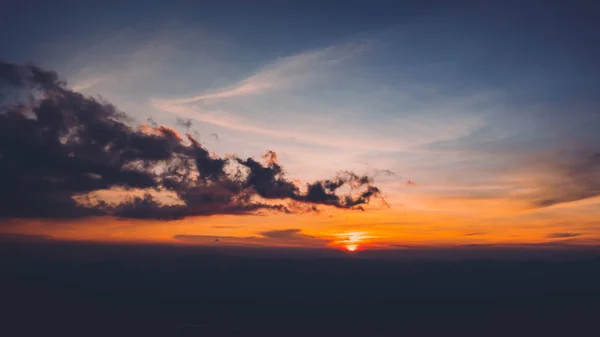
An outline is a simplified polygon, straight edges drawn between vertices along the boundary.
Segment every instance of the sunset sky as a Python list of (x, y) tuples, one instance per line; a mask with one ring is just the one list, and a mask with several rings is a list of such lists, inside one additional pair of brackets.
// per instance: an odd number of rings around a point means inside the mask
[[(0, 101), (3, 105), (0, 115), (0, 169), (4, 186), (0, 196), (0, 232), (64, 240), (124, 242), (163, 242), (191, 245), (235, 245), (357, 249), (405, 249), (413, 247), (473, 245), (515, 245), (547, 247), (600, 244), (600, 72), (600, 28), (591, 15), (593, 5), (567, 5), (567, 1), (445, 1), (360, 1), (351, 6), (313, 1), (123, 1), (50, 1), (32, 6), (30, 1), (6, 1), (0, 11)], [(73, 149), (32, 165), (28, 158), (45, 147), (18, 130), (39, 130), (14, 116), (16, 107), (29, 99), (20, 91), (30, 79), (36, 101), (59, 94), (66, 101), (84, 96), (100, 97), (131, 117), (127, 134), (166, 141), (183, 158), (196, 146), (184, 135), (188, 133), (208, 151), (207, 163), (237, 163), (252, 172), (253, 159), (268, 170), (283, 167), (284, 177), (263, 193), (261, 184), (249, 183), (232, 192), (230, 179), (211, 175), (201, 187), (195, 179), (204, 175), (202, 169), (190, 176), (191, 185), (169, 189), (164, 181), (135, 185), (120, 178), (86, 189), (54, 183), (80, 175), (103, 181), (103, 173), (65, 162), (86, 156)], [(78, 201), (85, 196), (115, 204), (150, 192), (155, 203), (136, 209), (92, 205), (73, 207), (73, 213), (45, 211), (65, 204), (49, 201), (56, 195)], [(236, 204), (192, 204), (190, 195), (199, 190), (232, 194)], [(341, 172), (344, 185), (319, 199), (305, 189), (308, 183), (334, 178)], [(54, 71), (67, 83), (62, 89), (33, 75), (37, 70)], [(56, 144), (71, 146), (72, 129), (61, 127)], [(165, 220), (166, 205), (179, 205), (177, 216)], [(129, 170), (147, 159), (141, 155), (118, 170)], [(43, 106), (31, 101), (23, 115)], [(45, 178), (31, 184), (33, 175)]]

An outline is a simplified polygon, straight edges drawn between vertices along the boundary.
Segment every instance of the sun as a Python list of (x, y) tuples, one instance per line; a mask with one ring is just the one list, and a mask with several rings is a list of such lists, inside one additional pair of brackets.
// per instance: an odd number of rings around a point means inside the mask
[(353, 252), (357, 250), (358, 246), (359, 245), (353, 244), (349, 244), (351, 245), (346, 245), (346, 249), (351, 252)]

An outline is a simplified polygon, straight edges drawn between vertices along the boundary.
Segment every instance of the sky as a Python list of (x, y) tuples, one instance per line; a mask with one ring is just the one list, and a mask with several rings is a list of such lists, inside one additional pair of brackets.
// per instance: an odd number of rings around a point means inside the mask
[[(0, 193), (0, 232), (68, 240), (108, 242), (158, 242), (188, 245), (277, 246), (357, 250), (476, 245), (549, 247), (600, 244), (600, 100), (595, 96), (600, 88), (600, 38), (595, 17), (600, 4), (582, 1), (363, 1), (130, 1), (7, 1), (0, 6), (2, 110), (0, 157), (6, 189)], [(184, 177), (166, 181), (165, 167), (193, 167)]]

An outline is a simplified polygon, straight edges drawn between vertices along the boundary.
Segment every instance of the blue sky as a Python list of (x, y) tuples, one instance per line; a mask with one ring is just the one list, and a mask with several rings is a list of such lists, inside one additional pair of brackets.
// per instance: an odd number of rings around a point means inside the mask
[[(201, 141), (218, 154), (235, 153), (242, 156), (259, 156), (267, 149), (276, 151), (290, 174), (304, 181), (335, 173), (340, 167), (376, 174), (392, 202), (421, 210), (449, 209), (459, 212), (451, 200), (481, 200), (524, 203), (517, 209), (573, 202), (600, 194), (596, 173), (569, 173), (600, 150), (598, 88), (599, 39), (593, 13), (598, 5), (557, 1), (456, 1), (451, 5), (444, 1), (341, 1), (322, 3), (314, 1), (180, 1), (68, 2), (8, 1), (2, 16), (0, 37), (6, 47), (0, 56), (12, 62), (31, 61), (60, 73), (73, 89), (89, 95), (100, 95), (144, 123), (150, 116), (156, 123), (175, 125), (177, 117), (192, 119)], [(417, 181), (415, 188), (406, 188), (407, 180)], [(391, 169), (395, 176), (380, 173)]]

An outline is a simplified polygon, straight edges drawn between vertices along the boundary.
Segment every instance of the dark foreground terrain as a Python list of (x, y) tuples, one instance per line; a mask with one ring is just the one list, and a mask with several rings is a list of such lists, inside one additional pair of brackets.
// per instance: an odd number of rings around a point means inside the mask
[(600, 329), (600, 258), (588, 257), (565, 261), (504, 261), (486, 259), (439, 262), (386, 261), (344, 256), (325, 258), (272, 258), (254, 256), (238, 257), (185, 248), (84, 245), (57, 243), (20, 243), (2, 242), (0, 246), (0, 336), (350, 336), (597, 336)]

